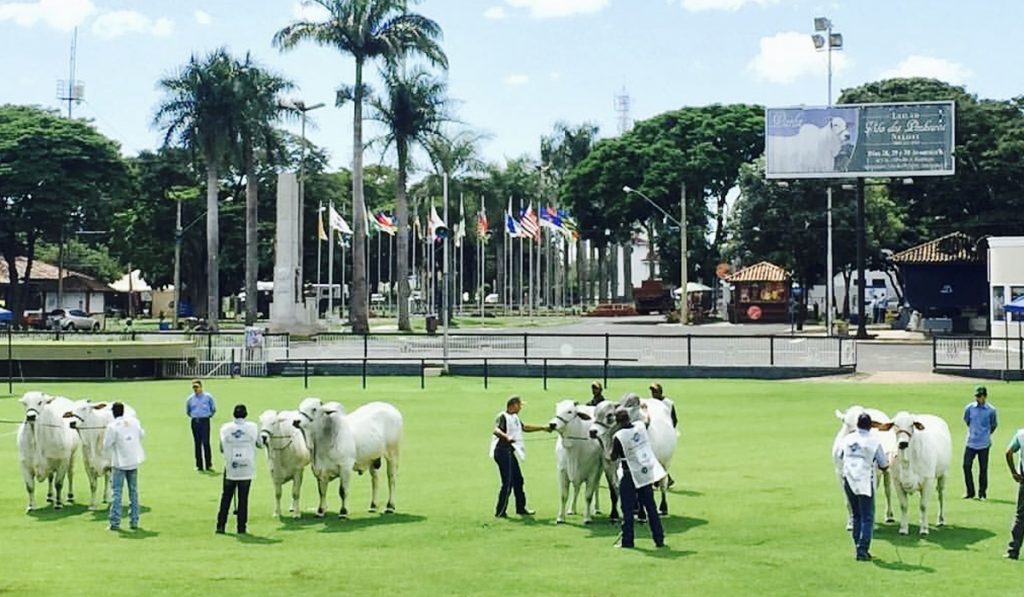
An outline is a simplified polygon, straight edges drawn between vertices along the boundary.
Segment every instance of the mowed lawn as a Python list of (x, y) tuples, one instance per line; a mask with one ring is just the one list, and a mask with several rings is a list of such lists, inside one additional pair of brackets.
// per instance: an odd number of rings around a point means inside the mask
[[(31, 389), (96, 400), (124, 399), (137, 409), (146, 432), (147, 459), (141, 470), (142, 531), (117, 533), (106, 531), (106, 514), (87, 512), (88, 484), (80, 462), (76, 472), (77, 504), (57, 513), (46, 507), (29, 515), (17, 462), (14, 424), (0, 425), (0, 592), (19, 594), (360, 594), (747, 595), (811, 595), (881, 593), (904, 587), (915, 594), (948, 594), (952, 591), (1002, 595), (1020, 592), (1021, 564), (1002, 560), (1017, 493), (1003, 461), (1003, 451), (1016, 426), (1024, 426), (1024, 386), (989, 384), (989, 395), (1001, 415), (991, 458), (989, 502), (962, 501), (963, 407), (972, 394), (972, 383), (933, 385), (878, 385), (828, 382), (664, 381), (666, 393), (676, 399), (682, 433), (672, 472), (677, 482), (670, 496), (671, 515), (666, 521), (668, 550), (654, 550), (647, 528), (638, 527), (636, 551), (613, 549), (618, 530), (603, 518), (585, 527), (577, 514), (567, 525), (554, 526), (558, 494), (554, 471), (553, 434), (527, 434), (526, 489), (536, 518), (497, 520), (492, 517), (499, 476), (486, 452), (494, 417), (512, 392), (525, 397), (524, 422), (547, 423), (560, 397), (587, 398), (589, 380), (558, 380), (543, 392), (540, 380), (494, 380), (486, 391), (478, 379), (430, 378), (422, 391), (416, 378), (373, 378), (363, 391), (357, 379), (313, 378), (307, 391), (299, 378), (208, 380), (219, 407), (215, 428), (227, 420), (233, 403), (246, 402), (253, 419), (265, 408), (294, 408), (305, 395), (340, 401), (349, 410), (374, 399), (395, 403), (406, 419), (406, 439), (398, 486), (397, 515), (368, 514), (369, 476), (353, 476), (350, 520), (337, 520), (337, 481), (329, 490), (329, 518), (315, 520), (316, 484), (307, 471), (301, 520), (272, 520), (272, 490), (262, 454), (251, 497), (249, 537), (213, 535), (221, 476), (195, 472), (188, 423), (183, 410), (188, 380), (123, 383), (16, 383), (15, 395)], [(922, 539), (917, 536), (917, 498), (912, 499), (911, 536), (898, 537), (895, 525), (878, 525), (871, 564), (855, 562), (829, 452), (838, 423), (833, 413), (852, 404), (871, 405), (891, 413), (901, 409), (938, 414), (951, 425), (954, 456), (947, 492), (947, 526)], [(607, 396), (645, 388), (650, 380), (612, 380)], [(14, 397), (0, 398), (0, 420), (22, 419), (22, 410)]]

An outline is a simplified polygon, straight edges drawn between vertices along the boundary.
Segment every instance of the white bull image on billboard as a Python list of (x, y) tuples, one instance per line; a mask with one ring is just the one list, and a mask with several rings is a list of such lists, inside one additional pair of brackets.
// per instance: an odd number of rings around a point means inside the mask
[(835, 170), (836, 159), (851, 142), (851, 134), (846, 120), (838, 116), (831, 116), (823, 126), (807, 123), (801, 124), (796, 135), (768, 135), (768, 171), (774, 174), (793, 173), (831, 172)]

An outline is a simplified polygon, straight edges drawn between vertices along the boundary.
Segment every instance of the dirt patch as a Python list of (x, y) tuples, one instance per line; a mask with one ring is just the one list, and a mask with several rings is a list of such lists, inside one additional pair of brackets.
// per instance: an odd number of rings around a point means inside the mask
[(789, 380), (795, 382), (836, 382), (859, 383), (894, 384), (923, 383), (963, 383), (965, 378), (922, 371), (885, 371), (881, 372), (858, 372), (850, 374)]

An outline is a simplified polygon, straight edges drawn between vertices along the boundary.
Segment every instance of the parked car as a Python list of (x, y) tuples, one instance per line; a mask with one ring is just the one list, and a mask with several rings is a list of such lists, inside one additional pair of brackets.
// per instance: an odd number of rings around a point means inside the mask
[(48, 314), (47, 321), (47, 327), (51, 329), (59, 329), (65, 331), (99, 331), (101, 326), (99, 321), (83, 311), (75, 309), (55, 309)]
[(24, 310), (22, 319), (24, 326), (34, 329), (44, 329), (46, 326), (46, 318), (41, 309), (37, 309), (33, 310)]

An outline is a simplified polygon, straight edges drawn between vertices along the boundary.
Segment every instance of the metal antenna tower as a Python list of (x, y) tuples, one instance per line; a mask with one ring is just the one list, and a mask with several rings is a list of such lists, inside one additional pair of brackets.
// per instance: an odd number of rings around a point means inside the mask
[(618, 115), (618, 130), (619, 134), (623, 134), (629, 131), (632, 123), (630, 118), (631, 98), (623, 85), (622, 91), (614, 97), (614, 108)]
[(76, 67), (77, 41), (77, 26), (74, 30), (70, 54), (70, 71), (69, 80), (57, 80), (57, 99), (63, 102), (67, 102), (67, 115), (69, 119), (72, 118), (73, 106), (84, 101), (84, 92), (85, 86), (84, 82), (75, 79)]

